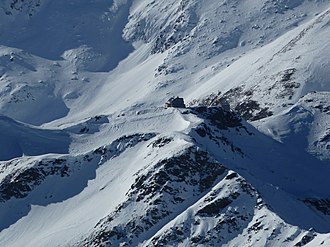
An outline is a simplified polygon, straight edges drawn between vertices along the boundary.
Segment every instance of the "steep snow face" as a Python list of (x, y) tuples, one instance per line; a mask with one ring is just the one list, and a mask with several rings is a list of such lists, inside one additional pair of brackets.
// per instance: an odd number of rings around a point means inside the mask
[(327, 124), (330, 119), (329, 109), (329, 92), (313, 92), (315, 93), (310, 93), (301, 98), (297, 103), (288, 110), (274, 117), (267, 119), (260, 120), (260, 123), (256, 123), (260, 126), (260, 130), (269, 135), (280, 142), (289, 146), (293, 146), (294, 144), (295, 149), (306, 150), (322, 160), (329, 160), (329, 128)]
[(0, 67), (1, 71), (0, 84), (1, 91), (0, 108), (2, 109), (1, 113), (12, 118), (31, 124), (38, 125), (63, 117), (68, 113), (69, 109), (63, 101), (63, 98), (58, 93), (58, 86), (57, 82), (61, 79), (57, 75), (57, 71), (60, 69), (58, 64), (41, 58), (37, 58), (27, 52), (12, 48), (1, 46), (1, 63)]
[[(330, 52), (326, 40), (329, 35), (327, 25), (329, 18), (328, 3), (324, 1), (311, 2), (305, 1), (227, 1), (220, 2), (208, 1), (202, 3), (197, 1), (182, 1), (178, 4), (168, 4), (154, 1), (149, 3), (143, 2), (134, 6), (132, 16), (125, 30), (125, 37), (129, 40), (134, 41), (139, 39), (152, 44), (152, 53), (167, 51), (167, 56), (162, 64), (158, 67), (157, 72), (160, 87), (166, 87), (167, 91), (175, 89), (187, 94), (188, 100), (200, 99), (201, 94), (222, 93), (223, 97), (227, 98), (232, 107), (247, 115), (251, 111), (248, 118), (254, 119), (259, 118), (260, 111), (275, 114), (281, 111), (289, 105), (294, 103), (306, 93), (315, 90), (328, 90), (328, 80), (323, 72), (328, 63), (321, 58)], [(149, 19), (154, 16), (162, 16), (156, 19)], [(162, 15), (163, 11), (168, 15)]]
[(2, 137), (0, 141), (1, 148), (0, 153), (0, 160), (7, 160), (25, 155), (30, 156), (45, 154), (50, 153), (68, 153), (69, 151), (70, 138), (69, 134), (61, 131), (56, 131), (39, 129), (16, 122), (8, 117), (0, 116), (0, 129)]
[[(325, 0), (245, 0), (200, 1), (194, 0), (167, 1), (137, 0), (86, 0), (4, 0), (0, 5), (0, 246), (242, 246), (317, 246), (330, 244), (330, 197), (328, 176), (330, 172), (329, 83), (328, 75), (330, 4)], [(164, 108), (164, 103), (172, 96), (184, 97), (187, 109)]]
[[(191, 246), (206, 245), (234, 245), (250, 239), (252, 245), (263, 246), (267, 242), (275, 243), (284, 242), (284, 246), (292, 246), (308, 235), (318, 243), (323, 233), (329, 231), (329, 217), (324, 209), (327, 204), (317, 200), (321, 194), (304, 190), (312, 188), (307, 184), (303, 185), (302, 180), (292, 174), (280, 171), (286, 167), (277, 167), (280, 161), (295, 153), (277, 152), (278, 157), (261, 156), (253, 157), (251, 144), (253, 140), (263, 141), (263, 145), (256, 145), (262, 153), (271, 148), (280, 150), (275, 141), (265, 137), (235, 114), (216, 108), (199, 107), (190, 109), (177, 110), (173, 109), (151, 109), (134, 116), (127, 115), (123, 123), (123, 116), (116, 115), (109, 117), (109, 122), (101, 118), (90, 120), (67, 129), (75, 134), (75, 138), (88, 146), (90, 151), (66, 155), (51, 155), (35, 157), (26, 157), (1, 163), (0, 199), (1, 203), (1, 229), (0, 238), (5, 246), (20, 245), (28, 240), (28, 246), (39, 246), (52, 245), (61, 239), (62, 246), (118, 246), (125, 243), (130, 246), (171, 245)], [(128, 133), (139, 129), (140, 133), (124, 135), (114, 139), (112, 132), (120, 126), (119, 132)], [(103, 138), (103, 142), (108, 139), (107, 146), (92, 140)], [(98, 120), (101, 125), (97, 131), (91, 128)], [(322, 179), (322, 186), (326, 187), (327, 181)], [(307, 174), (296, 170), (295, 175)], [(324, 190), (322, 196), (328, 196), (328, 191)], [(168, 132), (173, 128), (177, 132)], [(328, 174), (328, 170), (319, 173)], [(288, 177), (283, 179), (283, 173)]]
[[(1, 28), (5, 29), (0, 38), (2, 44), (12, 47), (20, 48), (39, 56), (50, 59), (58, 60), (63, 58), (75, 64), (78, 69), (97, 71), (102, 70), (108, 71), (114, 68), (132, 49), (130, 45), (124, 42), (121, 36), (124, 25), (128, 15), (129, 4), (125, 2), (113, 1), (86, 1), (83, 3), (74, 0), (66, 1), (42, 1), (38, 0), (25, 2), (13, 1), (8, 5), (12, 12), (4, 11), (8, 15), (15, 15), (14, 20), (6, 26), (2, 24)], [(42, 11), (38, 12), (34, 15), (30, 13), (33, 6), (37, 9), (43, 6)]]
[[(45, 60), (29, 71), (18, 68), (22, 72), (11, 75), (6, 67), (1, 68), (5, 85), (10, 80), (19, 81), (32, 78), (37, 81), (45, 81), (49, 87), (37, 89), (44, 94), (51, 95), (49, 106), (55, 105), (60, 111), (51, 118), (47, 112), (28, 116), (30, 111), (20, 112), (20, 105), (15, 104), (9, 99), (2, 105), (3, 113), (18, 120), (38, 125), (67, 116), (62, 122), (77, 121), (89, 117), (96, 111), (103, 114), (110, 113), (138, 104), (162, 104), (170, 95), (181, 94), (190, 102), (219, 91), (229, 101), (230, 105), (251, 120), (276, 113), (293, 104), (305, 93), (315, 90), (328, 90), (326, 73), (327, 63), (319, 56), (329, 54), (327, 42), (328, 30), (327, 26), (328, 16), (326, 1), (295, 1), (295, 4), (282, 1), (275, 2), (265, 1), (225, 1), (218, 3), (213, 1), (201, 2), (191, 0), (178, 2), (132, 1), (103, 1), (82, 3), (75, 1), (54, 1), (43, 4), (40, 8), (40, 13), (23, 22), (18, 16), (16, 22), (2, 26), (7, 28), (0, 38), (2, 44), (23, 49), (31, 53), (29, 60), (22, 58), (20, 63), (28, 64), (39, 59), (33, 55), (56, 60), (51, 67)], [(15, 61), (15, 51), (3, 47), (5, 62)], [(33, 107), (47, 104), (48, 99), (35, 96)], [(121, 62), (111, 73), (89, 73), (86, 71), (109, 71)], [(7, 87), (4, 94), (10, 99), (14, 94)], [(132, 44), (123, 41), (122, 34), (125, 39)], [(24, 73), (32, 73), (27, 77)], [(32, 89), (30, 94), (35, 94)]]

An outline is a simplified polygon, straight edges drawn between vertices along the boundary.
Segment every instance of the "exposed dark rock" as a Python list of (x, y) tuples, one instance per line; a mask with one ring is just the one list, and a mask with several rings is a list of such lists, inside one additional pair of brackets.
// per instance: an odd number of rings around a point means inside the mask
[(211, 217), (220, 213), (222, 209), (223, 209), (232, 203), (232, 200), (227, 197), (223, 198), (221, 198), (207, 205), (203, 208), (198, 211), (197, 214), (198, 215), (202, 215), (200, 216), (207, 217), (207, 216)]
[[(229, 206), (234, 204), (241, 196), (246, 196), (241, 187), (245, 182), (242, 178), (237, 175), (239, 178), (232, 182), (238, 185), (229, 189), (230, 193), (228, 196), (218, 198), (220, 191), (223, 193), (226, 189), (225, 188), (213, 189), (201, 203), (202, 207), (194, 213), (188, 216), (189, 218), (166, 230), (159, 235), (153, 237), (152, 242), (153, 246), (174, 246), (185, 241), (189, 240), (189, 246), (221, 246), (225, 243), (224, 238), (231, 234), (237, 234), (243, 230), (249, 223), (253, 216), (254, 206), (247, 210), (244, 206), (242, 210), (233, 210)], [(202, 232), (198, 230), (198, 226), (202, 224), (203, 220), (209, 222), (210, 217), (214, 223), (214, 226)], [(253, 189), (247, 194), (254, 193), (254, 197), (251, 200), (253, 205), (255, 205), (258, 195), (258, 193)], [(256, 224), (250, 229), (257, 231), (257, 229), (262, 227)], [(246, 189), (249, 186), (243, 185)], [(178, 228), (179, 225), (179, 234), (177, 234)]]
[(263, 229), (263, 226), (261, 221), (257, 222), (250, 227), (249, 226), (248, 231), (249, 233), (253, 231), (254, 232), (256, 233)]
[(162, 147), (166, 145), (172, 141), (173, 141), (173, 138), (166, 137), (162, 137), (160, 138), (155, 141), (154, 141), (148, 145), (148, 147), (150, 146), (154, 148), (158, 147), (156, 148), (158, 148)]
[(238, 175), (238, 174), (234, 172), (232, 173), (228, 175), (227, 175), (225, 179), (229, 180), (232, 179), (239, 176)]
[(281, 77), (281, 82), (285, 82), (290, 81), (293, 75), (296, 71), (296, 69), (295, 68), (292, 68), (285, 70), (281, 73), (282, 79)]
[(269, 112), (269, 108), (261, 108), (258, 102), (253, 100), (247, 100), (238, 104), (234, 109), (237, 113), (245, 119), (248, 120), (254, 121), (271, 116), (274, 114), (270, 111)]
[[(232, 110), (231, 114), (234, 115), (234, 114), (239, 115), (245, 119), (245, 120), (249, 120), (253, 121), (257, 120), (273, 115), (273, 114), (268, 107), (261, 107), (259, 103), (252, 99), (253, 95), (254, 94), (252, 90), (248, 90), (244, 91), (244, 86), (231, 89), (222, 95), (220, 91), (216, 94), (212, 94), (200, 100), (193, 101), (188, 105), (197, 105), (197, 104), (211, 107), (218, 107), (222, 109), (226, 112), (230, 112), (230, 108)], [(240, 100), (237, 99), (244, 99)]]
[(202, 137), (205, 137), (207, 134), (207, 132), (203, 126), (204, 125), (199, 125), (195, 130), (198, 135)]
[(301, 240), (293, 246), (298, 247), (304, 246), (310, 242), (315, 238), (316, 234), (312, 232), (308, 232), (305, 236), (303, 236)]
[[(131, 196), (133, 191), (137, 196), (137, 201), (151, 196), (150, 192), (157, 192), (160, 188), (164, 189), (167, 187), (164, 187), (165, 182), (183, 182), (187, 185), (195, 186), (198, 185), (198, 192), (202, 192), (213, 184), (216, 178), (226, 170), (218, 163), (210, 160), (207, 153), (203, 151), (197, 151), (191, 148), (187, 152), (179, 156), (163, 160), (156, 164), (153, 168), (158, 172), (151, 171), (137, 178), (131, 189)], [(192, 177), (198, 174), (199, 180), (192, 179)], [(151, 178), (153, 179), (149, 182), (147, 182)], [(210, 170), (210, 174), (206, 172)]]
[(2, 181), (0, 185), (0, 202), (3, 202), (13, 197), (18, 198), (22, 198), (27, 196), (29, 191), (31, 191), (33, 187), (40, 184), (47, 174), (46, 175), (38, 169), (34, 168), (24, 170), (23, 171), (19, 170), (14, 173), (7, 175)]
[[(235, 145), (220, 131), (219, 127), (224, 128), (226, 121), (225, 119), (224, 123), (219, 120), (219, 122), (213, 122), (212, 120), (208, 120), (207, 116), (205, 115), (198, 115), (204, 117), (205, 117), (205, 122), (200, 124), (191, 130), (197, 134), (197, 135), (201, 137), (206, 137), (206, 136), (217, 145), (220, 147), (218, 148), (225, 146), (229, 147), (231, 151), (238, 154), (242, 156), (244, 156), (244, 154), (241, 149), (241, 148)], [(233, 126), (237, 124), (239, 125), (234, 127), (238, 131), (242, 130), (250, 135), (253, 135), (247, 129), (244, 125), (242, 125), (237, 119), (237, 122)], [(204, 107), (198, 107), (197, 110), (201, 112), (206, 108)], [(234, 123), (236, 120), (235, 120), (231, 123)], [(201, 114), (203, 113), (199, 113), (197, 114)]]
[(171, 97), (165, 104), (165, 108), (171, 107), (180, 108), (184, 108), (186, 107), (184, 101), (184, 99), (180, 97)]
[(303, 200), (306, 205), (311, 206), (321, 212), (326, 215), (330, 215), (330, 199), (320, 199), (312, 198), (308, 198)]
[[(110, 158), (120, 155), (124, 150), (133, 146), (142, 141), (147, 141), (156, 135), (152, 133), (148, 134), (139, 134), (128, 136), (124, 136), (114, 141), (113, 143), (106, 147), (101, 147), (90, 153), (80, 156), (74, 157), (70, 159), (65, 155), (64, 158), (46, 159), (39, 161), (33, 161), (25, 168), (17, 169), (13, 172), (7, 175), (0, 183), (0, 202), (6, 201), (12, 198), (23, 198), (29, 195), (29, 194), (35, 187), (39, 185), (49, 176), (69, 177), (78, 164), (87, 164), (94, 159), (100, 160), (102, 156), (104, 161), (98, 164), (100, 165)], [(12, 164), (10, 161), (8, 165)]]
[(165, 51), (177, 44), (185, 41), (189, 38), (190, 32), (197, 24), (195, 14), (196, 16), (195, 12), (192, 7), (189, 12), (182, 10), (190, 7), (186, 5), (180, 5), (177, 11), (182, 13), (168, 26), (165, 27), (158, 35), (153, 45), (151, 53), (160, 53)]
[[(220, 164), (210, 158), (206, 152), (199, 150), (197, 151), (195, 147), (191, 147), (178, 155), (158, 162), (147, 170), (147, 172), (141, 171), (137, 174), (137, 178), (127, 193), (128, 200), (119, 206), (114, 212), (100, 221), (96, 227), (97, 230), (89, 237), (84, 240), (85, 246), (98, 246), (105, 235), (110, 237), (106, 240), (113, 246), (117, 240), (108, 233), (113, 231), (113, 222), (116, 217), (125, 212), (131, 203), (138, 203), (141, 205), (148, 205), (142, 215), (134, 216), (126, 225), (121, 227), (125, 232), (125, 236), (119, 238), (119, 242), (128, 242), (155, 227), (166, 218), (172, 217), (174, 209), (179, 208), (193, 198), (200, 195), (212, 187), (217, 179), (225, 172), (225, 168)], [(176, 228), (173, 237), (176, 236), (184, 235), (184, 231)]]
[(200, 117), (200, 118), (205, 119), (209, 121), (215, 126), (220, 129), (224, 129), (242, 126), (241, 119), (238, 115), (232, 112), (224, 110), (223, 108), (219, 107), (212, 107), (200, 106), (198, 107), (194, 107), (190, 109), (192, 109), (192, 113), (194, 113)]

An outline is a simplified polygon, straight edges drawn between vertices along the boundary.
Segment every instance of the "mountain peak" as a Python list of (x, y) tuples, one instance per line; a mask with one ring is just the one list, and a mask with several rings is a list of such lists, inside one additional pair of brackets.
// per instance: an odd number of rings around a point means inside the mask
[[(0, 246), (282, 246), (330, 246), (330, 200), (328, 175), (330, 171), (329, 86), (328, 74), (330, 6), (328, 1), (288, 0), (206, 1), (188, 0), (175, 1), (77, 0), (4, 0), (0, 5)], [(179, 95), (179, 104), (167, 102)]]

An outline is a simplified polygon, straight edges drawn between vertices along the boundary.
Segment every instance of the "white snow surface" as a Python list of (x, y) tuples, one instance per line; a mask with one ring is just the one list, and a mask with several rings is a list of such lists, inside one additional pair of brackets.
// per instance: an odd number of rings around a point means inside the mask
[[(205, 0), (142, 0), (5, 0), (0, 2), (0, 246), (229, 246), (330, 246), (330, 81), (329, 77), (330, 59), (330, 3), (326, 0), (223, 0), (219, 1)], [(174, 96), (183, 97), (187, 108), (164, 108), (165, 101)]]

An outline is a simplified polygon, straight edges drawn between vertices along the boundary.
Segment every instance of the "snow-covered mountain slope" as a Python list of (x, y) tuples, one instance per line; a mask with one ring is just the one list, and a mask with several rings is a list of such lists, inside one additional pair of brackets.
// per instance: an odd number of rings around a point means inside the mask
[[(58, 0), (7, 0), (0, 3), (0, 161), (0, 246), (330, 246), (330, 126), (329, 38), (330, 34), (330, 3), (325, 0), (262, 0), (182, 1), (126, 0)], [(169, 97), (184, 96), (187, 109), (163, 108)]]
[(0, 126), (1, 138), (0, 143), (1, 147), (0, 154), (0, 160), (7, 160), (25, 155), (31, 156), (32, 155), (38, 155), (50, 153), (69, 153), (69, 146), (71, 142), (69, 134), (62, 131), (45, 130), (31, 127), (20, 123), (18, 123), (8, 117), (0, 116)]

